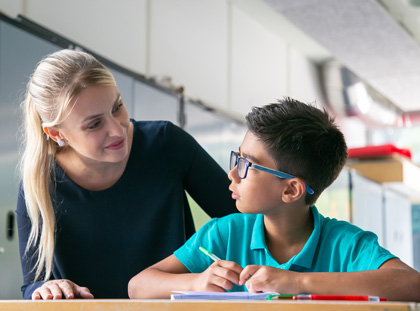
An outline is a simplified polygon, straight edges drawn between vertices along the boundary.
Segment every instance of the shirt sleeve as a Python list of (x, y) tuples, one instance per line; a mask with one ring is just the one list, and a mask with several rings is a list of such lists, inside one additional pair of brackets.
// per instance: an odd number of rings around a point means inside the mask
[(222, 242), (218, 226), (220, 218), (213, 218), (199, 229), (184, 245), (174, 252), (175, 257), (182, 262), (183, 265), (192, 273), (200, 273), (204, 271), (213, 263), (212, 259), (199, 250), (200, 245), (221, 259), (225, 259), (226, 255), (226, 249)]
[[(220, 217), (237, 212), (235, 202), (232, 198), (229, 189), (230, 182), (225, 171), (220, 166), (199, 144), (191, 135), (175, 125), (168, 123), (166, 134), (166, 140), (168, 151), (174, 163), (181, 172), (185, 189), (203, 210), (211, 217)], [(228, 161), (228, 153), (225, 160)]]
[(31, 223), (29, 217), (27, 213), (23, 187), (21, 182), (20, 185), (16, 211), (19, 240), (19, 247), (22, 271), (23, 275), (23, 285), (21, 289), (24, 299), (31, 299), (32, 294), (35, 289), (42, 286), (43, 282), (41, 281), (34, 282), (35, 278), (36, 251), (34, 247), (32, 247), (25, 253), (27, 245), (31, 228)]
[(356, 271), (373, 270), (377, 269), (386, 261), (393, 258), (397, 258), (397, 257), (384, 248), (379, 245), (377, 236), (373, 232), (361, 230), (356, 233), (350, 241), (350, 246), (348, 254), (348, 271)]

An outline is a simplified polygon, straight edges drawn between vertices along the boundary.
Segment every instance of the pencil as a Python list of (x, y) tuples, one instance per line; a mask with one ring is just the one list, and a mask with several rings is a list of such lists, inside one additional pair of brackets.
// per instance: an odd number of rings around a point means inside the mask
[(216, 261), (221, 260), (221, 259), (209, 251), (204, 248), (200, 246), (199, 249), (201, 251), (206, 255), (212, 259), (214, 261)]

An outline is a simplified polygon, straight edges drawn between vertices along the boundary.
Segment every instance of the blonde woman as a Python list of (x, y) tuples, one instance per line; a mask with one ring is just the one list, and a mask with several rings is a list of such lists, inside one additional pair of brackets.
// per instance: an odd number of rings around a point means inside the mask
[(229, 181), (226, 174), (190, 135), (169, 122), (161, 121), (138, 122), (130, 119), (112, 74), (91, 55), (80, 51), (62, 50), (48, 56), (39, 63), (29, 81), (24, 107), (24, 150), (21, 162), (22, 181), (17, 206), (20, 249), (24, 283), (22, 287), (23, 297), (29, 299), (94, 298), (128, 298), (127, 283), (137, 272), (166, 257), (183, 244), (195, 230), (185, 193), (185, 189), (210, 216), (217, 217), (237, 211), (228, 189)]

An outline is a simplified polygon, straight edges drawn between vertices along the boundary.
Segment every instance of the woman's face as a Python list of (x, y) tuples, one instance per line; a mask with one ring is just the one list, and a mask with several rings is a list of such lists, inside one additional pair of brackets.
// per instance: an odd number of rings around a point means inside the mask
[(71, 148), (82, 160), (91, 160), (101, 162), (117, 163), (124, 160), (129, 154), (129, 132), (130, 122), (128, 114), (116, 86), (89, 86), (76, 98), (74, 104), (70, 105), (71, 110), (67, 118), (60, 125), (57, 129), (61, 137), (65, 142), (66, 146)]

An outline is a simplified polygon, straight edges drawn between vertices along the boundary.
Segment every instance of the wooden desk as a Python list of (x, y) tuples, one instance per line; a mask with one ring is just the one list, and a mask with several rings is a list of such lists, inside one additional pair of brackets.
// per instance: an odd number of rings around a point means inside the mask
[(198, 301), (143, 300), (78, 300), (44, 301), (12, 300), (0, 300), (0, 311), (19, 311), (23, 310), (38, 311), (105, 311), (109, 310), (122, 311), (155, 311), (159, 310), (170, 311), (255, 311), (340, 311), (409, 311), (420, 311), (420, 304), (415, 303), (389, 302), (374, 303), (370, 302), (354, 302), (336, 301), (332, 302), (318, 301), (294, 301), (290, 300), (264, 301)]

